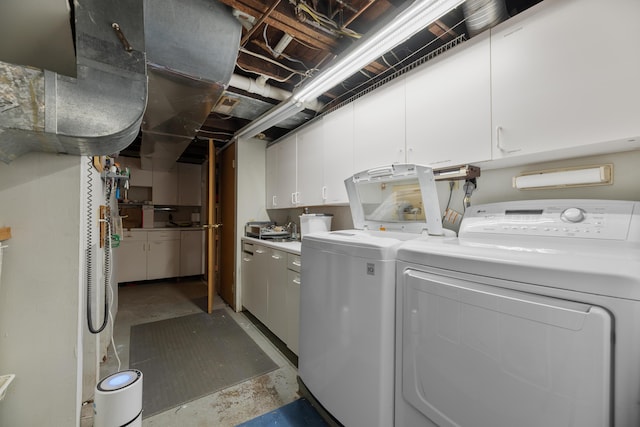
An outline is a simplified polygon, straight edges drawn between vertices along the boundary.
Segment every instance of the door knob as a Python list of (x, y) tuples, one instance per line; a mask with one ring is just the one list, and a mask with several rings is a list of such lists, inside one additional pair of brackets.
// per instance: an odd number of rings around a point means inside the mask
[(205, 228), (212, 228), (216, 229), (223, 226), (222, 222), (217, 224), (206, 224), (202, 226)]

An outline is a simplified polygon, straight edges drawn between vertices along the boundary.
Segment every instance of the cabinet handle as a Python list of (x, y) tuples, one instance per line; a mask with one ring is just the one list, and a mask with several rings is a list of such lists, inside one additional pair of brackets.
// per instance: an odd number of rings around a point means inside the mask
[(301, 283), (300, 279), (294, 279), (291, 281), (295, 284), (300, 285)]
[(248, 262), (252, 261), (251, 260), (251, 258), (245, 257), (243, 257), (243, 261)]
[(274, 259), (278, 260), (282, 258), (281, 257), (277, 255), (272, 255), (271, 257)]
[(509, 150), (504, 147), (502, 141), (501, 137), (502, 131), (502, 127), (497, 125), (496, 130), (496, 145), (499, 150), (504, 154), (508, 154), (520, 151), (522, 149), (521, 148)]
[(327, 199), (327, 187), (323, 185), (321, 195), (323, 201), (326, 201)]
[(292, 264), (295, 266), (300, 267), (301, 265), (300, 261), (292, 261)]
[(259, 254), (262, 254), (266, 252), (264, 250), (256, 249), (255, 252)]
[(291, 193), (291, 204), (294, 205), (296, 204), (296, 200), (295, 202), (296, 197), (296, 193), (294, 192), (295, 193)]
[(274, 195), (273, 197), (272, 195), (272, 206), (275, 206), (273, 207), (277, 206), (276, 199), (277, 201), (276, 197), (278, 197)]

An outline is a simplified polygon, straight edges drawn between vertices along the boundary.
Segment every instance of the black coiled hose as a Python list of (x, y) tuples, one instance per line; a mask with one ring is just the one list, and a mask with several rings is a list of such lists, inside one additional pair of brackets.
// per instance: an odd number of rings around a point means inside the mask
[[(97, 329), (93, 327), (92, 308), (93, 280), (93, 188), (92, 178), (93, 172), (93, 161), (90, 156), (88, 159), (87, 196), (87, 210), (86, 233), (86, 241), (87, 245), (86, 252), (86, 268), (87, 290), (87, 302), (86, 300), (88, 329), (93, 334), (98, 334), (104, 330), (108, 321), (108, 298), (107, 287), (108, 277), (105, 277), (104, 314), (103, 324)], [(110, 255), (107, 255), (109, 249), (105, 249), (105, 267), (110, 267)]]

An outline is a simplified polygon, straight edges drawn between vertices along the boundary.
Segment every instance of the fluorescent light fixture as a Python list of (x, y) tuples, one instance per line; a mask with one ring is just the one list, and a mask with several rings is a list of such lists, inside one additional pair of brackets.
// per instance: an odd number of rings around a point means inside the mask
[(270, 128), (296, 114), (304, 109), (304, 107), (301, 103), (293, 101), (289, 98), (261, 115), (246, 126), (242, 128), (235, 133), (234, 137), (252, 137)]
[(604, 164), (606, 165), (585, 166), (570, 168), (547, 170), (526, 173), (519, 176), (513, 177), (513, 187), (519, 189), (535, 189), (558, 188), (605, 185), (612, 184), (613, 180), (613, 164)]
[(360, 39), (359, 42), (339, 56), (339, 61), (321, 72), (299, 90), (292, 95), (299, 102), (304, 102), (317, 97), (340, 83), (372, 62), (377, 58), (389, 51), (453, 9), (461, 4), (465, 0), (416, 0), (377, 31)]
[(455, 166), (446, 168), (436, 169), (433, 170), (434, 176), (436, 181), (449, 180), (458, 180), (475, 178), (480, 176), (480, 168), (475, 166), (467, 165), (461, 166)]
[(401, 11), (388, 22), (381, 23), (378, 29), (360, 39), (354, 46), (340, 55), (337, 62), (321, 72), (282, 103), (268, 111), (234, 134), (234, 138), (243, 137), (252, 137), (298, 113), (304, 109), (304, 103), (309, 102), (328, 90), (334, 87), (372, 62), (441, 17), (452, 9), (462, 4), (465, 0), (415, 0)]

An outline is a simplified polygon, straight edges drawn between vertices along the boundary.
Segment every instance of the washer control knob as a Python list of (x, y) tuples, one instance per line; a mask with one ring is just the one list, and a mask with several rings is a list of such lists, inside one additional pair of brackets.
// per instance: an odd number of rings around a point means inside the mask
[(584, 220), (584, 211), (579, 208), (568, 208), (563, 211), (561, 215), (561, 219), (566, 222), (576, 223)]

